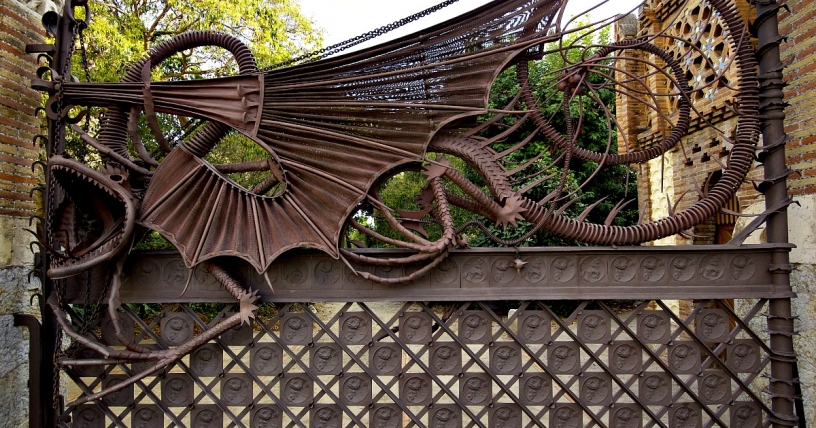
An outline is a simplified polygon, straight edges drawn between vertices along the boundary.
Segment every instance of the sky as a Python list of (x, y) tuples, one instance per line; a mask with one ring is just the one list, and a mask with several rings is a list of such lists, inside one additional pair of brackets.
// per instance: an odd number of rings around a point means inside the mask
[[(318, 27), (324, 30), (324, 46), (335, 44), (416, 13), (442, 2), (442, 0), (299, 0), (303, 13), (314, 20)], [(390, 33), (388, 37), (378, 38), (378, 43), (417, 31), (469, 11), (489, 2), (489, 0), (459, 0), (459, 1), (429, 16)], [(622, 13), (628, 13), (636, 9), (641, 0), (608, 0), (590, 14), (595, 21)], [(598, 2), (591, 0), (573, 0), (568, 3), (566, 16), (580, 15)], [(372, 43), (357, 47), (361, 48), (372, 44)]]

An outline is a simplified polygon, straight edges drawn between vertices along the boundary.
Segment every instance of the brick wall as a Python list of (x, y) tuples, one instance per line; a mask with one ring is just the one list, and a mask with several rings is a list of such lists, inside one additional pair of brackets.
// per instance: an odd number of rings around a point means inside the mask
[(816, 114), (816, 45), (816, 2), (812, 1), (792, 0), (787, 3), (792, 12), (782, 11), (780, 15), (780, 34), (788, 37), (787, 42), (781, 45), (781, 55), (783, 63), (787, 65), (785, 72), (785, 79), (788, 83), (785, 93), (785, 99), (790, 105), (786, 111), (787, 116), (785, 130), (791, 139), (787, 146), (788, 166), (801, 172), (801, 176), (794, 175), (789, 178), (789, 188), (792, 195), (816, 194)]
[[(797, 246), (791, 253), (791, 262), (794, 267), (790, 283), (798, 297), (792, 301), (793, 312), (800, 317), (795, 327), (794, 345), (798, 358), (800, 383), (802, 387), (804, 414), (799, 416), (808, 423), (816, 420), (816, 319), (813, 309), (816, 305), (816, 113), (816, 4), (816, 0), (792, 0), (786, 3), (791, 11), (780, 11), (780, 34), (789, 37), (780, 47), (787, 85), (785, 99), (789, 106), (786, 110), (786, 131), (790, 139), (786, 150), (788, 166), (801, 174), (788, 177), (789, 192), (800, 205), (790, 205), (788, 212), (790, 241)], [(666, 157), (672, 165), (665, 174), (671, 174), (673, 202), (686, 195), (679, 205), (680, 211), (697, 200), (697, 188), (703, 188), (708, 177), (722, 168), (720, 164), (727, 162), (730, 145), (727, 141), (734, 129), (736, 118), (731, 110), (723, 107), (727, 92), (720, 91), (700, 106), (699, 110), (707, 121), (694, 120), (691, 131)], [(625, 109), (618, 109), (618, 119), (622, 124), (623, 134), (629, 136), (636, 130), (638, 148), (647, 147), (660, 137), (645, 115), (632, 115)], [(665, 209), (655, 206), (654, 189), (654, 171), (660, 163), (638, 165), (638, 185), (641, 208), (647, 219)], [(640, 27), (653, 30), (666, 24), (662, 21), (673, 17), (672, 10), (683, 5), (681, 0), (648, 0), (640, 21)], [(740, 213), (759, 214), (765, 210), (763, 198), (748, 181), (737, 192)], [(695, 237), (690, 239), (674, 238), (676, 244), (708, 244), (714, 242), (715, 219), (711, 218), (693, 230)], [(753, 9), (747, 0), (734, 0), (746, 20), (752, 19)], [(764, 242), (764, 233), (758, 230), (745, 242), (753, 244)], [(737, 300), (737, 313), (744, 313), (754, 303)], [(763, 168), (758, 164), (747, 179), (762, 179)], [(737, 232), (754, 218), (744, 217), (735, 222)], [(764, 320), (756, 318), (755, 331), (765, 328)], [(692, 11), (701, 2), (692, 0), (686, 8)], [(687, 302), (680, 301), (680, 312), (688, 312)], [(712, 126), (722, 130), (724, 135), (717, 132)]]
[(33, 238), (22, 229), (29, 227), (28, 217), (39, 212), (39, 193), (29, 194), (38, 184), (38, 180), (31, 168), (40, 151), (32, 142), (34, 136), (40, 132), (41, 120), (32, 115), (41, 102), (41, 95), (29, 87), (38, 65), (35, 55), (25, 53), (26, 44), (43, 43), (44, 32), (40, 28), (41, 13), (54, 6), (51, 2), (40, 0), (28, 1), (4, 0), (0, 4), (0, 351), (0, 425), (11, 427), (28, 426), (28, 330), (14, 326), (12, 313), (37, 313), (36, 307), (29, 303), (31, 295), (40, 287), (36, 280), (28, 281), (34, 259), (28, 245)]
[(25, 54), (25, 45), (31, 43), (42, 43), (44, 33), (41, 26), (36, 24), (35, 14), (25, 6), (14, 1), (5, 1), (0, 7), (0, 79), (0, 216), (27, 217), (36, 213), (38, 206), (36, 199), (37, 195), (32, 196), (28, 193), (39, 183), (31, 168), (33, 161), (37, 159), (38, 149), (31, 140), (39, 131), (41, 120), (32, 115), (40, 97), (39, 93), (30, 88), (30, 79), (36, 76), (34, 72), (38, 67), (35, 55)]

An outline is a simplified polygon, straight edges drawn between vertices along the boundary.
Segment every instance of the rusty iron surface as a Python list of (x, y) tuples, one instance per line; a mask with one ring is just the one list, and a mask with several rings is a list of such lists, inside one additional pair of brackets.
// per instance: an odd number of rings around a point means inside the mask
[[(777, 157), (758, 190), (775, 189), (766, 211), (728, 246), (659, 248), (632, 246), (688, 231), (723, 211), (754, 165), (761, 125), (782, 102), (773, 98), (782, 80), (765, 73), (759, 86), (756, 55), (742, 17), (729, 0), (703, 1), (704, 27), (717, 34), (719, 58), (694, 35), (675, 33), (685, 19), (596, 48), (545, 76), (531, 76), (529, 64), (570, 48), (557, 44), (577, 30), (565, 22), (565, 0), (499, 0), (429, 29), (356, 52), (326, 58), (356, 43), (341, 44), (285, 67), (259, 70), (250, 50), (235, 36), (207, 31), (187, 32), (156, 45), (145, 59), (132, 63), (121, 82), (79, 82), (68, 77), (73, 49), (84, 28), (72, 14), (88, 2), (74, 0), (42, 20), (56, 40), (49, 80), (34, 79), (32, 86), (49, 94), (45, 213), (38, 235), (44, 254), (43, 342), (54, 357), (53, 401), (59, 421), (77, 426), (271, 426), (565, 426), (603, 425), (622, 426), (792, 426), (793, 351), (787, 238), (775, 233), (770, 245), (741, 246), (742, 238), (791, 203), (784, 191), (785, 170), (777, 164), (785, 133), (766, 134), (765, 149)], [(726, 94), (737, 121), (733, 131), (710, 125), (730, 146), (720, 180), (699, 190), (693, 202), (668, 201), (668, 216), (628, 226), (614, 226), (615, 217), (629, 202), (618, 201), (605, 221), (593, 224), (586, 217), (602, 200), (590, 201), (580, 216), (565, 214), (578, 200), (568, 182), (571, 162), (580, 159), (602, 167), (647, 163), (678, 147), (694, 121), (705, 122), (700, 107), (715, 91)], [(652, 118), (656, 139), (645, 145), (622, 140), (623, 153), (582, 147), (583, 109), (592, 105), (607, 115), (609, 146), (626, 137), (598, 94), (606, 89), (635, 102)], [(180, 51), (207, 46), (223, 47), (234, 57), (238, 75), (217, 79), (153, 82), (150, 70)], [(69, 109), (93, 106), (107, 109), (96, 136), (73, 127), (102, 163), (84, 162), (64, 152)], [(379, 193), (389, 179), (404, 172), (420, 172), (425, 183), (412, 210), (388, 206)], [(261, 158), (218, 165), (208, 156), (231, 130), (244, 135), (265, 154)], [(500, 249), (468, 249), (466, 228), (514, 227), (524, 220), (533, 230), (512, 241), (487, 234)], [(292, 302), (408, 301), (402, 309), (384, 318), (360, 302), (324, 317)], [(703, 301), (682, 320), (659, 299), (759, 299), (744, 319), (736, 315), (727, 301)], [(487, 96), (498, 73), (513, 69), (520, 95), (505, 106), (489, 106)], [(206, 121), (187, 139), (171, 142), (159, 125), (158, 113)], [(518, 249), (537, 230), (600, 247)], [(160, 233), (178, 252), (161, 254), (131, 253), (132, 245), (151, 230)], [(536, 89), (554, 88), (564, 114), (563, 125), (544, 114)], [(760, 370), (771, 366), (773, 410), (752, 388)], [(534, 140), (516, 131), (529, 125), (548, 147), (521, 162), (514, 156)], [(747, 324), (768, 306), (772, 340), (770, 348)], [(558, 317), (542, 299), (588, 299), (566, 318)], [(58, 386), (61, 369), (80, 390), (62, 414)], [(602, 300), (631, 298), (647, 301), (626, 317), (612, 312)], [(508, 320), (497, 315), (484, 301), (529, 300)], [(356, 214), (364, 209), (386, 222), (396, 237), (367, 226)], [(228, 303), (217, 317), (201, 318), (190, 303)], [(129, 303), (166, 303), (157, 316), (138, 316)], [(155, 147), (147, 147), (136, 130), (142, 120), (154, 135)], [(350, 235), (361, 235), (393, 250), (366, 249)], [(238, 184), (235, 174), (264, 173), (257, 184)], [(418, 301), (453, 301), (441, 315)], [(474, 169), (476, 180), (453, 168), (452, 157)], [(463, 210), (479, 217), (458, 225), (454, 210)], [(63, 333), (72, 340), (69, 349), (59, 348)], [(767, 28), (772, 7), (758, 22)], [(531, 189), (543, 190), (544, 198), (531, 198)], [(553, 163), (537, 162), (546, 153)]]
[[(776, 298), (792, 297), (791, 290), (774, 288), (769, 268), (772, 254), (787, 248), (767, 245), (747, 245), (739, 247), (719, 246), (679, 246), (657, 250), (646, 247), (579, 247), (500, 249), (454, 250), (446, 261), (424, 276), (410, 283), (395, 287), (367, 281), (354, 274), (348, 266), (320, 252), (303, 252), (283, 256), (271, 266), (268, 277), (275, 290), (274, 295), (265, 285), (266, 280), (247, 264), (233, 264), (230, 273), (241, 283), (259, 290), (263, 302), (342, 301), (361, 299), (368, 301), (434, 301), (534, 299), (629, 299), (633, 296), (647, 296), (656, 299), (741, 298)], [(140, 252), (132, 255), (124, 268), (120, 298), (123, 303), (170, 303), (178, 300), (188, 278), (192, 277), (191, 283), (181, 300), (188, 302), (234, 302), (234, 298), (205, 267), (186, 268), (181, 257), (176, 252)], [(70, 280), (66, 300), (75, 304), (84, 303), (86, 277), (82, 275)], [(384, 277), (395, 277), (407, 273), (400, 267), (385, 267), (376, 271)], [(374, 249), (358, 253), (388, 257), (398, 256), (400, 252)], [(92, 299), (100, 299), (104, 282), (93, 280)], [(512, 265), (516, 258), (525, 263), (518, 270)], [(105, 276), (98, 270), (93, 273), (97, 278)]]
[[(743, 318), (736, 316), (725, 301), (703, 300), (682, 319), (660, 301), (646, 302), (619, 314), (601, 301), (581, 303), (568, 314), (553, 313), (553, 302), (527, 302), (508, 315), (499, 315), (483, 302), (440, 304), (432, 307), (416, 302), (385, 305), (348, 303), (316, 308), (306, 304), (284, 304), (247, 325), (229, 330), (161, 374), (96, 401), (68, 409), (74, 419), (102, 427), (116, 420), (129, 426), (160, 427), (171, 421), (179, 426), (316, 427), (370, 426), (493, 427), (568, 426), (659, 427), (714, 426), (759, 427), (769, 414), (767, 403), (751, 385), (770, 362), (768, 346), (746, 326), (767, 307), (767, 300), (759, 299)], [(144, 321), (128, 308), (122, 314), (142, 327), (133, 342), (164, 348), (177, 346), (192, 329), (207, 330), (232, 310), (229, 306), (211, 319), (197, 313), (187, 305), (166, 305), (152, 321)], [(122, 363), (111, 366), (71, 366), (65, 370), (72, 382), (87, 394), (126, 380), (128, 375), (144, 369), (144, 363)], [(117, 341), (108, 327), (112, 320), (104, 318), (99, 326), (104, 340)]]

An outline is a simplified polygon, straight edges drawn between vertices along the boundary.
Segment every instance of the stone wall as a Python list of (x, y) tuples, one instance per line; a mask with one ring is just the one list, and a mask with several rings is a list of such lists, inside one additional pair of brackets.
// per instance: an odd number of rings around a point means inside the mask
[(28, 275), (32, 268), (33, 256), (28, 246), (33, 237), (22, 229), (29, 227), (28, 217), (39, 212), (38, 193), (30, 194), (32, 188), (39, 183), (31, 168), (40, 151), (32, 142), (34, 135), (40, 132), (40, 120), (32, 115), (40, 101), (40, 94), (30, 88), (30, 81), (37, 67), (36, 56), (25, 53), (26, 44), (43, 42), (44, 33), (40, 23), (42, 13), (56, 8), (53, 2), (5, 0), (0, 5), (0, 350), (0, 425), (11, 427), (27, 426), (28, 398), (28, 330), (13, 325), (12, 313), (37, 313), (36, 308), (29, 304), (30, 297), (39, 287), (35, 277), (29, 282)]
[[(798, 203), (789, 207), (789, 234), (791, 243), (795, 244), (796, 248), (792, 250), (790, 259), (793, 269), (791, 276), (791, 284), (797, 297), (791, 301), (793, 314), (799, 316), (794, 328), (798, 333), (794, 338), (794, 346), (798, 356), (799, 375), (803, 396), (803, 402), (808, 422), (812, 422), (816, 414), (816, 195), (809, 194), (796, 197)], [(757, 230), (746, 239), (746, 244), (766, 243), (764, 230)], [(760, 202), (746, 208), (745, 213), (756, 214), (765, 211), (764, 203)], [(752, 328), (756, 331), (765, 331), (765, 319), (757, 316), (752, 323)], [(745, 301), (737, 308), (737, 312), (744, 313), (754, 304), (750, 301)], [(750, 216), (740, 219), (737, 224), (737, 230), (741, 230), (751, 220)], [(767, 386), (767, 381), (762, 379), (761, 386)], [(762, 333), (766, 338), (768, 333)]]

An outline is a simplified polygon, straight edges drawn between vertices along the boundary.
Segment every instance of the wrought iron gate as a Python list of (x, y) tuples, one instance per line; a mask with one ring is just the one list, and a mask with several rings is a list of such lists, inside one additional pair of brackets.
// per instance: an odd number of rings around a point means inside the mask
[[(433, 302), (376, 302), (393, 297), (392, 290), (344, 275), (342, 263), (320, 254), (301, 255), (282, 261), (274, 284), (279, 296), (314, 298), (330, 289), (344, 295), (365, 298), (371, 303), (283, 303), (270, 307), (249, 326), (232, 329), (159, 374), (94, 402), (70, 408), (71, 420), (91, 426), (246, 426), (259, 427), (422, 426), (445, 427), (599, 426), (626, 427), (762, 426), (773, 413), (764, 395), (761, 375), (780, 354), (770, 349), (760, 329), (768, 315), (768, 299), (786, 295), (770, 287), (770, 274), (758, 268), (767, 264), (774, 249), (768, 246), (735, 252), (694, 249), (657, 253), (650, 251), (528, 251), (519, 256), (528, 263), (519, 275), (505, 264), (514, 257), (510, 250), (475, 257), (466, 251), (452, 256), (449, 269), (434, 272), (426, 282), (411, 288), (412, 295), (422, 288)], [(187, 303), (165, 304), (149, 321), (125, 307), (126, 326), (133, 326), (135, 342), (166, 349), (182, 344), (196, 333), (207, 330), (236, 310), (216, 280), (204, 271), (196, 276), (200, 298), (191, 293)], [(688, 313), (680, 315), (661, 300), (643, 300), (622, 313), (611, 309), (607, 300), (587, 300), (565, 310), (563, 301), (518, 301), (509, 315), (497, 313), (496, 301), (445, 302), (497, 292), (526, 300), (531, 286), (544, 284), (557, 296), (596, 296), (609, 299), (629, 297), (639, 284), (669, 298), (701, 298)], [(151, 302), (177, 300), (170, 287), (185, 277), (178, 256), (147, 254), (134, 259), (123, 294)], [(100, 366), (70, 366), (64, 371), (78, 388), (73, 394), (90, 394), (125, 380), (148, 367), (149, 363)], [(195, 301), (225, 301), (222, 311), (211, 318), (196, 310)], [(97, 326), (105, 343), (117, 344), (109, 317)], [(720, 296), (754, 297), (737, 301), (740, 317), (731, 302), (716, 299)], [(594, 284), (605, 281), (627, 284), (619, 290)], [(249, 273), (242, 281), (261, 284), (264, 279)], [(297, 292), (309, 283), (315, 292)], [(81, 303), (84, 295), (67, 296)]]
[[(486, 196), (439, 158), (425, 158), (425, 150), (463, 158), (482, 169), (488, 187), (513, 173), (496, 173), (501, 154), (487, 147), (518, 128), (508, 124), (495, 140), (446, 135), (415, 146), (393, 147), (361, 138), (378, 116), (404, 109), (405, 134), (435, 133), (458, 113), (478, 111), (457, 78), (458, 66), (492, 77), (516, 55), (522, 98), (533, 105), (525, 58), (543, 55), (560, 1), (506, 2), (522, 12), (496, 1), (467, 19), (505, 19), (480, 35), (480, 50), (419, 50), (423, 70), (434, 60), (436, 88), (423, 87), (409, 97), (446, 100), (440, 106), (396, 101), (372, 114), (367, 91), (357, 88), (344, 110), (328, 107), (335, 115), (359, 114), (364, 125), (341, 138), (382, 150), (360, 161), (379, 175), (405, 164), (417, 169), (426, 161), (427, 205), (416, 217), (389, 220), (417, 241), (412, 252), (340, 248), (337, 236), (349, 226), (389, 244), (395, 241), (357, 224), (344, 209), (309, 216), (302, 210), (369, 201), (387, 217), (391, 214), (369, 190), (376, 176), (358, 186), (356, 176), (339, 179), (306, 164), (323, 153), (288, 153), (287, 141), (274, 139), (273, 116), (263, 104), (282, 101), (286, 72), (258, 71), (249, 53), (227, 36), (197, 33), (160, 45), (150, 56), (163, 59), (174, 50), (211, 43), (226, 47), (237, 56), (242, 75), (225, 82), (196, 81), (195, 85), (214, 85), (205, 108), (173, 95), (174, 85), (150, 84), (150, 59), (138, 64), (120, 86), (68, 82), (72, 47), (84, 24), (74, 19), (74, 9), (88, 3), (68, 0), (63, 15), (49, 14), (43, 20), (57, 45), (30, 48), (51, 54), (52, 80), (33, 84), (53, 96), (45, 108), (49, 116), (43, 249), (38, 261), (43, 288), (40, 374), (32, 383), (32, 426), (347, 427), (351, 426), (516, 427), (737, 427), (796, 426), (795, 363), (788, 256), (782, 100), (775, 2), (757, 3), (761, 93), (744, 87), (736, 144), (744, 153), (730, 162), (751, 164), (759, 131), (761, 117), (766, 180), (757, 187), (766, 194), (768, 209), (749, 229), (767, 220), (768, 244), (710, 246), (451, 249), (458, 238), (450, 220), (449, 205), (461, 206), (506, 226), (522, 218), (563, 235), (600, 244), (631, 244), (677, 233), (706, 217), (707, 207), (629, 230), (564, 218), (553, 204), (531, 202), (518, 193)], [(111, 103), (106, 131), (124, 133), (143, 108), (148, 122), (155, 121), (155, 111), (190, 113), (218, 121), (182, 148), (168, 148), (162, 166), (148, 172), (149, 153), (138, 163), (129, 158), (128, 149), (82, 136), (107, 159), (103, 172), (63, 157), (66, 107), (72, 103), (92, 105)], [(111, 240), (89, 249), (58, 227), (74, 213), (61, 202), (66, 181), (80, 191), (94, 192), (122, 220), (98, 233)], [(222, 167), (206, 166), (201, 152), (230, 126), (299, 160), (271, 154), (269, 160)], [(292, 188), (277, 200), (291, 208), (286, 216), (269, 207), (267, 225), (281, 221), (280, 240), (261, 237), (258, 188), (235, 190), (224, 175), (254, 168), (269, 170), (263, 195), (277, 182)], [(687, 82), (677, 60), (642, 39), (606, 47), (575, 67), (589, 70), (606, 56), (632, 47), (658, 56), (660, 67), (678, 83), (676, 129), (688, 126)], [(130, 253), (126, 250), (134, 223), (162, 232), (182, 251)], [(730, 170), (698, 207), (733, 194), (745, 175)], [(593, 158), (570, 144), (576, 130), (569, 123), (566, 138), (536, 121), (536, 125), (566, 152)], [(444, 230), (439, 246), (419, 238), (423, 215), (430, 214)], [(215, 207), (206, 215), (171, 215), (193, 195)], [(217, 206), (223, 197), (255, 223), (227, 224)], [(733, 35), (742, 79), (753, 82), (749, 48)], [(590, 87), (577, 72), (559, 81), (558, 90), (572, 97)], [(222, 234), (219, 248), (211, 251), (208, 232), (216, 219), (235, 229), (237, 238)], [(665, 143), (616, 161), (640, 161), (680, 140), (672, 131)], [(742, 28), (730, 5), (712, 0), (729, 28)], [(333, 116), (318, 134), (330, 141), (346, 123)], [(474, 34), (468, 27), (452, 25), (451, 46)], [(518, 97), (508, 109), (489, 112), (528, 120), (528, 108), (514, 110)], [(442, 177), (460, 186), (472, 200), (445, 193)], [(398, 58), (407, 44), (377, 52), (382, 58)], [(696, 302), (686, 310), (670, 309), (668, 299)], [(59, 396), (59, 375), (69, 377), (68, 397)], [(70, 355), (61, 351), (63, 331), (73, 340)], [(206, 262), (208, 257), (239, 256), (242, 260)], [(309, 187), (308, 177), (319, 177), (325, 188)], [(319, 248), (324, 252), (303, 249), (276, 256), (295, 246)], [(639, 300), (623, 310), (614, 300)], [(131, 188), (125, 170), (141, 178)], [(395, 153), (408, 156), (403, 160), (382, 161)], [(199, 179), (210, 187), (183, 187)], [(561, 200), (563, 179), (551, 200)], [(391, 78), (396, 68), (378, 63)], [(289, 132), (300, 132), (302, 126), (289, 124)], [(103, 302), (113, 308), (100, 317)]]

